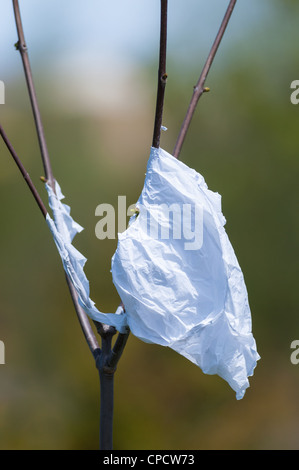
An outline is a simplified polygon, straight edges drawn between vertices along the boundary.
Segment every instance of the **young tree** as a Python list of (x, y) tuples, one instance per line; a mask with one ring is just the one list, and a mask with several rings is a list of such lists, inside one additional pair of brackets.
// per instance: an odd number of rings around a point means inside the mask
[[(115, 371), (126, 344), (130, 331), (128, 327), (124, 331), (120, 332), (113, 326), (89, 318), (78, 298), (78, 294), (71, 278), (66, 271), (66, 280), (73, 303), (81, 328), (94, 360), (99, 373), (101, 401), (100, 422), (100, 449), (112, 449), (113, 423), (113, 392)], [(18, 0), (13, 0), (13, 5), (18, 36), (16, 47), (20, 53), (22, 60), (36, 128), (45, 175), (44, 180), (55, 193), (56, 189), (54, 173), (47, 145), (29, 60), (28, 49), (25, 39)], [(233, 11), (237, 0), (230, 0), (222, 22), (192, 95), (190, 103), (173, 151), (173, 156), (179, 160), (182, 147), (184, 141), (199, 100), (205, 92), (210, 91), (205, 85), (207, 77)], [(163, 114), (164, 99), (167, 80), (166, 65), (168, 0), (160, 0), (161, 7), (160, 22), (160, 44), (156, 106), (152, 144), (153, 148), (159, 149)], [(48, 218), (48, 211), (22, 162), (2, 126), (0, 124), (0, 134), (17, 166), (24, 178), (44, 218)], [(91, 325), (92, 320), (101, 339), (100, 345)], [(121, 303), (118, 310), (125, 313), (125, 306)], [(113, 344), (114, 335), (116, 339)]]

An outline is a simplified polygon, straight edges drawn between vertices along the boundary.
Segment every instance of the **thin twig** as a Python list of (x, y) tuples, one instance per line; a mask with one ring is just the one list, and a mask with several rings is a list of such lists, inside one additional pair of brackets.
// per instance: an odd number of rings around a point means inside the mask
[(18, 167), (26, 182), (38, 205), (44, 217), (46, 217), (47, 213), (47, 210), (40, 196), (31, 179), (29, 175), (17, 154), (3, 128), (1, 124), (0, 125), (0, 134), (2, 137), (5, 144)]
[(158, 81), (156, 107), (153, 137), (152, 146), (159, 149), (160, 143), (161, 130), (162, 122), (164, 101), (165, 89), (167, 80), (166, 65), (167, 34), (167, 0), (161, 0), (161, 6), (160, 29), (160, 45), (159, 58)]
[(211, 66), (216, 54), (229, 21), (237, 0), (230, 0), (228, 7), (218, 32), (200, 76), (196, 86), (194, 88), (192, 97), (184, 120), (173, 152), (174, 157), (178, 158), (185, 138), (191, 122), (193, 116), (198, 102), (200, 98), (204, 92), (210, 90), (204, 87), (207, 76), (210, 70)]
[(16, 24), (18, 35), (18, 42), (16, 43), (16, 47), (19, 51), (21, 55), (30, 99), (34, 117), (41, 153), (46, 178), (55, 191), (54, 183), (54, 179), (52, 170), (47, 146), (40, 112), (33, 80), (25, 39), (21, 18), (18, 0), (13, 0), (13, 5)]
[[(18, 40), (17, 47), (21, 55), (29, 94), (37, 132), (46, 179), (52, 187), (55, 193), (55, 181), (52, 169), (44, 132), (43, 126), (36, 93), (29, 59), (27, 46), (25, 40), (18, 0), (13, 0), (13, 5), (16, 24), (18, 35)], [(66, 276), (68, 285), (74, 306), (81, 326), (90, 349), (92, 353), (100, 350), (99, 346), (92, 329), (86, 314), (78, 302), (78, 297), (68, 277)]]
[[(0, 123), (0, 134), (5, 144), (23, 176), (43, 215), (45, 219), (48, 212), (41, 198), (28, 173), (17, 154), (13, 146), (3, 128)], [(85, 313), (77, 302), (74, 302), (74, 306), (82, 329), (90, 349), (96, 360), (100, 350), (97, 340), (89, 324), (88, 319)], [(73, 299), (77, 298), (76, 297), (76, 292), (72, 284), (66, 275), (66, 279)]]

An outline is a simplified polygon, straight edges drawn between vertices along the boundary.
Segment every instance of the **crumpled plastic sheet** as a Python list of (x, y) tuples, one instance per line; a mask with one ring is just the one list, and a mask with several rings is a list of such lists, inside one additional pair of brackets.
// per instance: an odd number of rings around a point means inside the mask
[(84, 229), (80, 225), (73, 220), (70, 214), (70, 207), (60, 202), (64, 197), (57, 181), (55, 181), (55, 193), (50, 185), (46, 182), (46, 187), (49, 199), (49, 205), (52, 210), (54, 221), (47, 212), (46, 220), (52, 234), (66, 273), (71, 281), (78, 295), (78, 299), (79, 303), (87, 315), (93, 320), (113, 326), (122, 333), (125, 333), (127, 329), (127, 320), (121, 307), (114, 313), (102, 313), (96, 308), (95, 304), (89, 297), (90, 291), (89, 282), (84, 272), (84, 266), (87, 260), (72, 244), (73, 239), (77, 233), (79, 233)]
[[(205, 374), (217, 374), (228, 382), (236, 394), (236, 399), (241, 399), (249, 385), (248, 377), (252, 375), (259, 357), (251, 330), (251, 315), (246, 288), (242, 272), (224, 227), (226, 221), (221, 211), (221, 196), (209, 190), (201, 175), (163, 150), (151, 148), (144, 186), (136, 206), (139, 210), (139, 216), (133, 216), (127, 230), (119, 235), (118, 246), (112, 260), (113, 281), (125, 306), (129, 326), (134, 335), (147, 342), (168, 346), (199, 366)], [(190, 239), (191, 228), (183, 240), (184, 208), (189, 208), (193, 219), (194, 241)], [(174, 202), (178, 216), (180, 207), (182, 218), (169, 217), (169, 209)]]
[[(70, 208), (60, 202), (64, 197), (57, 182), (56, 195), (48, 184), (46, 186), (54, 220), (47, 214), (47, 220), (65, 269), (77, 292), (79, 301), (84, 310), (92, 319), (113, 326), (124, 334), (128, 325), (133, 334), (144, 341), (170, 347), (197, 365), (207, 374), (216, 374), (225, 379), (236, 393), (236, 398), (241, 400), (249, 384), (248, 377), (252, 375), (259, 357), (251, 330), (251, 315), (243, 274), (224, 228), (225, 219), (221, 211), (221, 196), (209, 190), (201, 175), (163, 150), (151, 148), (144, 186), (136, 206), (140, 212), (132, 217), (127, 230), (118, 234), (118, 246), (112, 258), (112, 279), (125, 307), (125, 312), (120, 307), (116, 313), (101, 313), (89, 297), (89, 283), (84, 273), (85, 258), (72, 244), (73, 237), (83, 229), (70, 217)], [(170, 208), (174, 210), (172, 219), (170, 215)], [(183, 226), (186, 219), (190, 226)]]

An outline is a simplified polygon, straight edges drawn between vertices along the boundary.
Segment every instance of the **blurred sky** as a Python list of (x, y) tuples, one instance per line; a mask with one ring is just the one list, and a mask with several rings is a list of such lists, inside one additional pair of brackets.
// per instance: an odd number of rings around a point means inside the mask
[[(59, 1), (19, 0), (27, 42), (30, 43), (31, 54), (44, 53), (47, 60), (49, 54), (55, 53), (55, 57), (63, 57), (64, 63), (74, 61), (80, 66), (80, 56), (94, 57), (99, 64), (99, 59), (114, 56), (123, 65), (127, 60), (146, 59), (156, 53), (157, 35), (159, 24), (159, 0), (117, 0), (113, 2), (107, 2), (95, 0), (67, 0)], [(197, 44), (209, 44), (222, 18), (228, 2), (223, 0), (211, 0), (204, 2), (200, 0), (169, 0), (169, 35), (168, 48), (177, 52), (182, 41), (185, 45), (179, 52), (186, 54), (186, 47), (190, 47), (190, 43), (197, 40)], [(246, 31), (261, 27), (271, 12), (271, 1), (247, 0), (239, 0), (232, 19), (227, 40), (237, 41)], [(14, 64), (11, 47), (5, 47), (9, 42), (11, 46), (16, 38), (16, 32), (13, 16), (12, 1), (2, 0), (0, 24), (1, 38), (1, 63), (5, 59), (10, 66)], [(69, 55), (65, 56), (66, 50)]]
[[(158, 58), (159, 22), (160, 0), (118, 0), (111, 2), (69, 0), (57, 1), (20, 0), (20, 6), (31, 63), (35, 74), (42, 70), (50, 81), (56, 80), (55, 95), (59, 99), (63, 96), (79, 106), (98, 109), (98, 104), (100, 100), (102, 110), (121, 105), (121, 100), (124, 95), (123, 83), (128, 82), (136, 72), (136, 68), (148, 63), (155, 64)], [(204, 2), (200, 0), (169, 0), (168, 52), (168, 61), (173, 60), (181, 70), (205, 59), (223, 17), (228, 2), (223, 0), (211, 0)], [(221, 60), (232, 43), (237, 43), (249, 33), (251, 38), (260, 31), (271, 16), (272, 1), (247, 0), (239, 0), (236, 7), (223, 43), (223, 54), (219, 54)], [(13, 15), (12, 1), (1, 0), (0, 35), (0, 79), (5, 82), (7, 90), (14, 76), (21, 76), (20, 59), (13, 46), (17, 39), (16, 28)]]

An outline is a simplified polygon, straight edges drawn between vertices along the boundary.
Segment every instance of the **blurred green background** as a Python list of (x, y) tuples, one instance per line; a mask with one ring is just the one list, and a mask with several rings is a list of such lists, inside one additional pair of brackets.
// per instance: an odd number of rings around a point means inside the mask
[[(238, 402), (227, 383), (215, 376), (204, 375), (201, 370), (173, 351), (159, 346), (145, 344), (131, 335), (115, 375), (114, 449), (299, 449), (299, 366), (291, 363), (291, 342), (299, 337), (298, 241), (299, 107), (290, 103), (291, 82), (299, 78), (298, 43), (299, 4), (295, 1), (239, 0), (206, 84), (212, 89), (200, 102), (181, 155), (182, 160), (203, 174), (210, 189), (221, 193), (227, 231), (244, 273), (252, 312), (253, 331), (261, 357), (244, 398)], [(20, 2), (27, 42), (54, 173), (72, 209), (72, 215), (85, 229), (75, 240), (75, 245), (87, 258), (86, 273), (90, 281), (91, 297), (101, 311), (115, 311), (119, 300), (111, 279), (110, 264), (118, 240), (98, 240), (95, 235), (95, 207), (103, 202), (117, 206), (117, 195), (126, 195), (128, 206), (136, 201), (142, 188), (152, 135), (155, 105), (159, 24), (159, 1), (104, 2), (41, 1)], [(0, 339), (5, 342), (6, 364), (0, 366), (0, 449), (98, 449), (100, 395), (97, 372), (74, 312), (59, 257), (46, 225), (27, 188), (4, 145), (0, 141)], [(214, 0), (210, 2), (169, 0), (168, 80), (163, 124), (169, 129), (163, 134), (161, 146), (171, 153), (195, 83), (228, 2)], [(6, 105), (0, 105), (1, 122), (45, 201), (45, 191), (39, 179), (43, 171), (20, 59), (13, 46), (17, 39), (11, 4), (2, 14), (0, 28), (0, 78), (6, 85)]]

